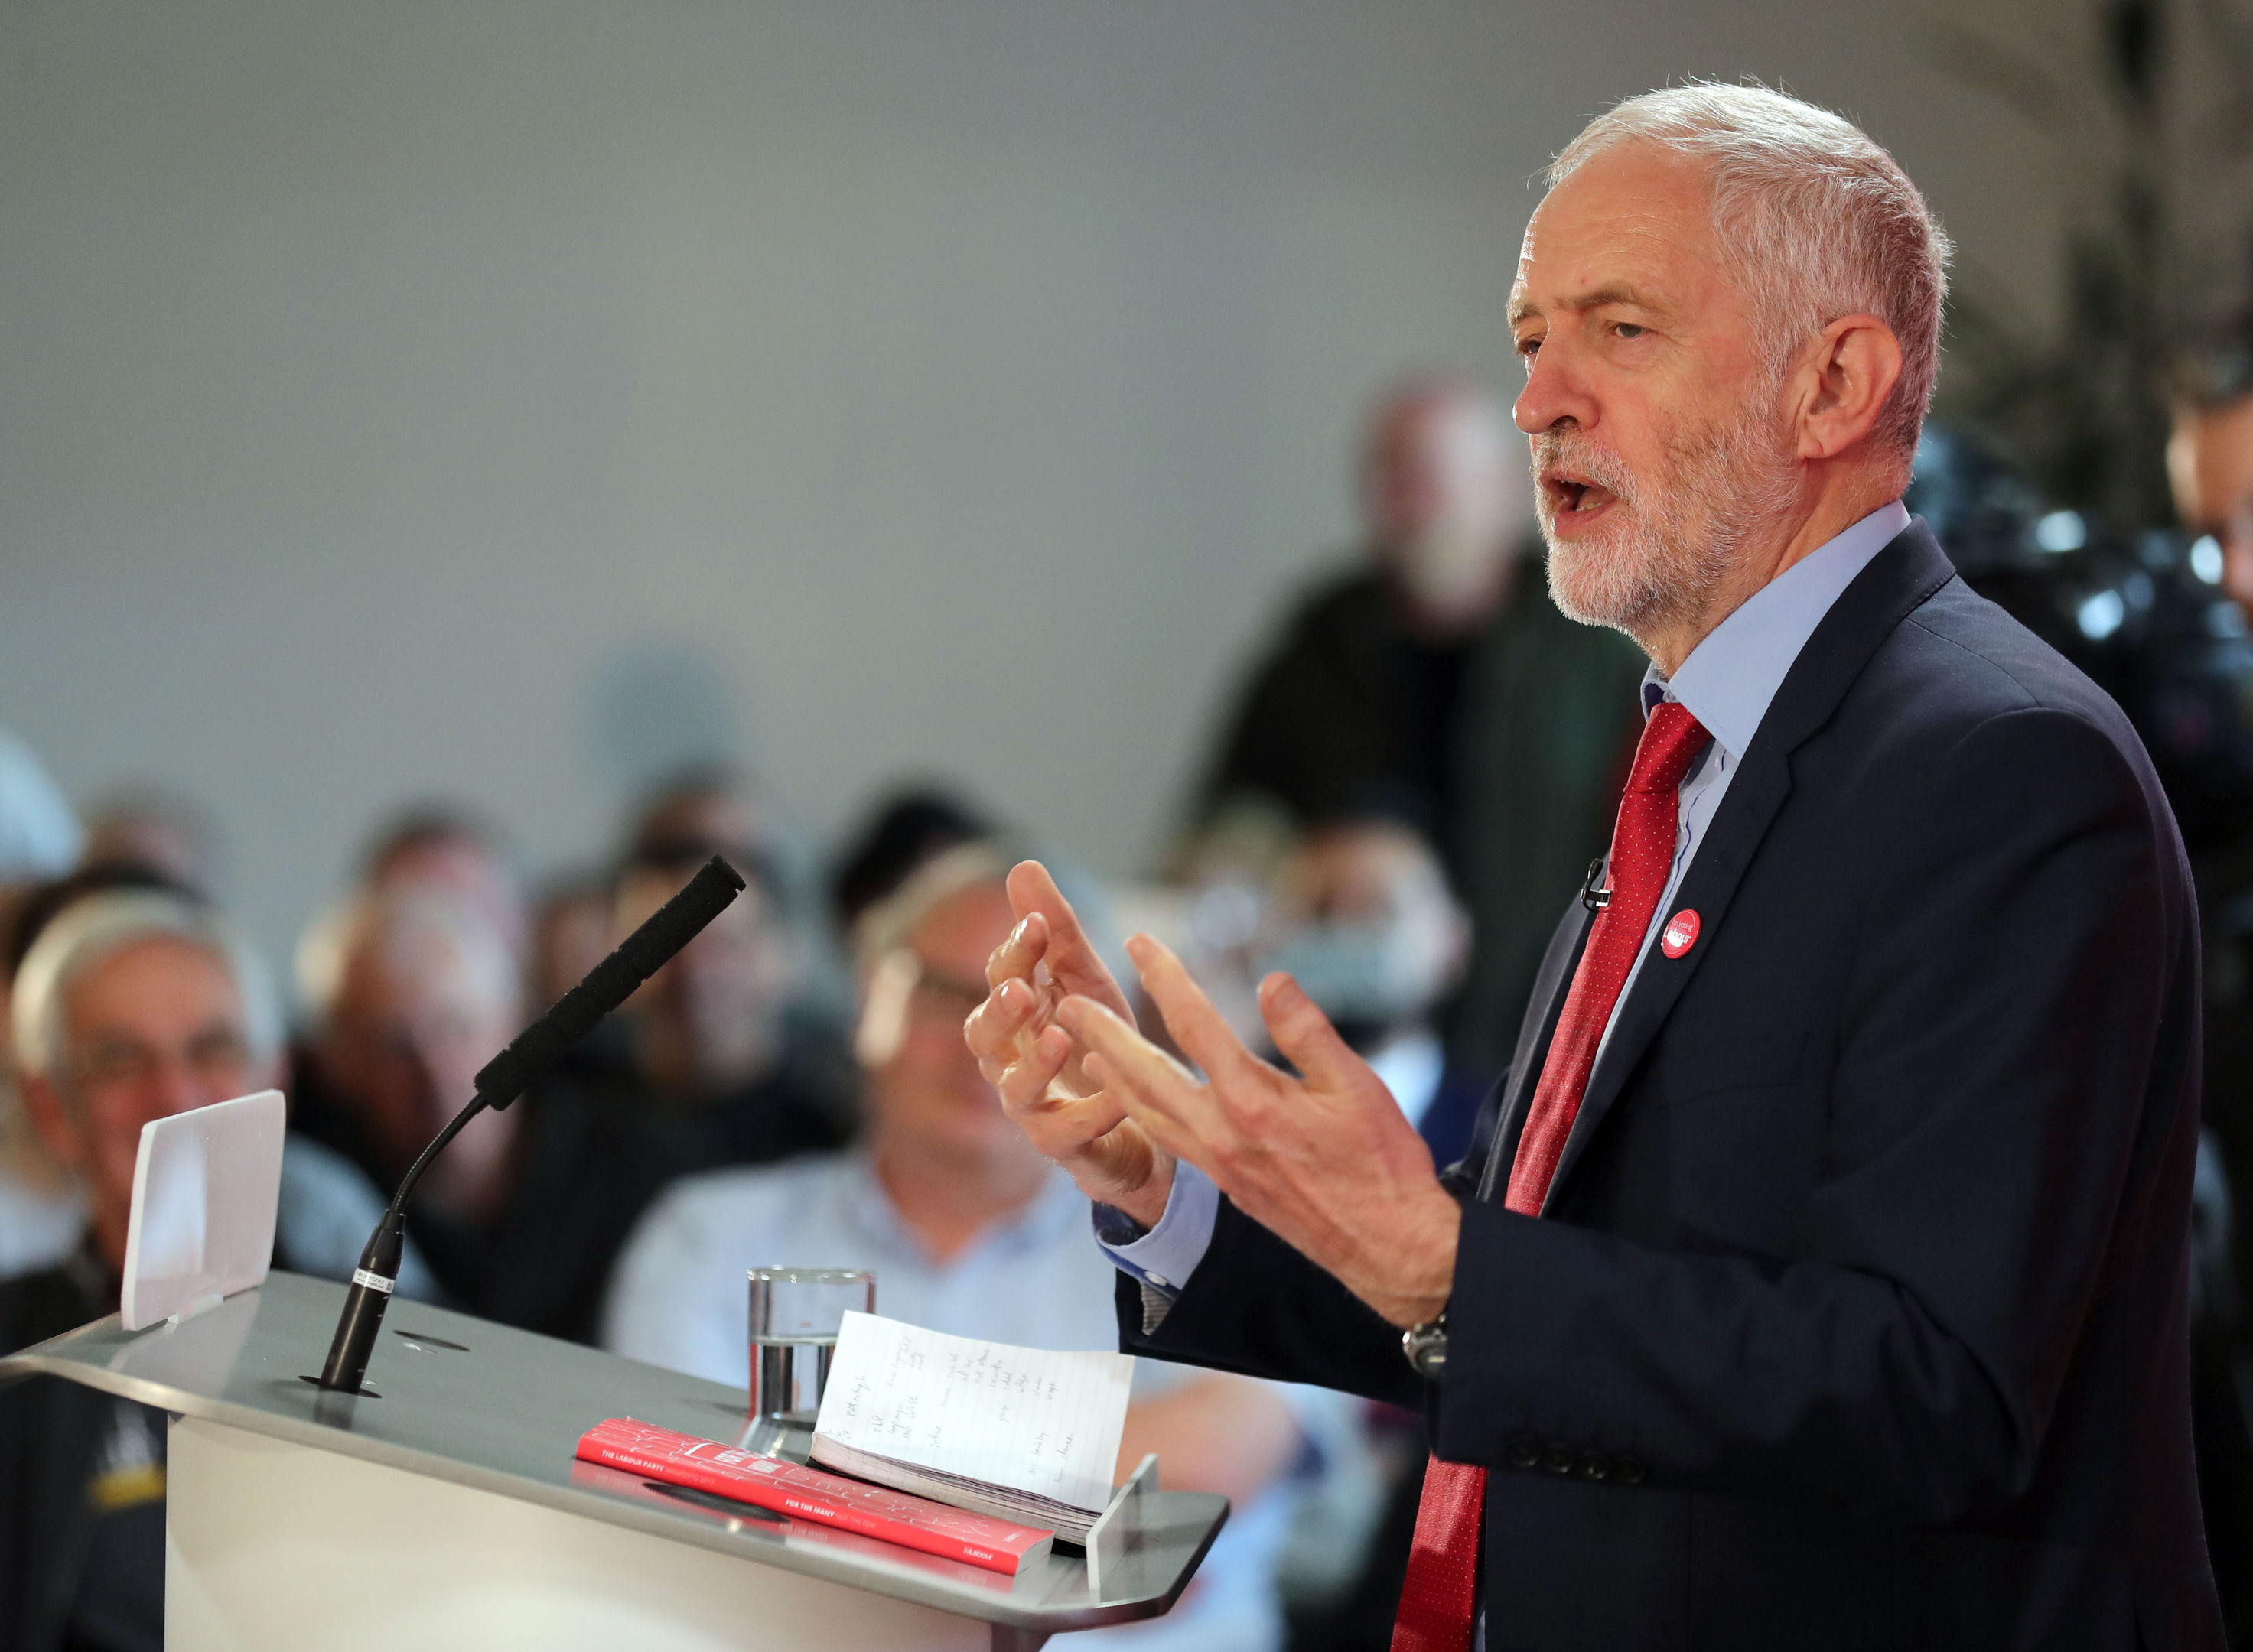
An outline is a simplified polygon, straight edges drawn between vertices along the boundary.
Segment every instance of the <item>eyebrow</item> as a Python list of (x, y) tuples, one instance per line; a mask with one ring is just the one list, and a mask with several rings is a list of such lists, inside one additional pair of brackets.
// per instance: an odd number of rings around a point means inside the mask
[[(1585, 310), (1610, 305), (1622, 304), (1657, 310), (1664, 307), (1623, 283), (1598, 288), (1566, 301), (1559, 307), (1568, 310)], [(1545, 314), (1541, 305), (1528, 301), (1520, 301), (1512, 304), (1508, 316), (1509, 324), (1515, 328), (1521, 321)]]

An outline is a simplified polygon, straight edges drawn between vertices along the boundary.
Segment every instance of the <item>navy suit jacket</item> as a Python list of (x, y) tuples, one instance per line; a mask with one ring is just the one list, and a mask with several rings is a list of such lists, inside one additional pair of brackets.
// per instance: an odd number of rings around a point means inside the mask
[(1405, 1363), (1397, 1330), (1224, 1199), (1210, 1251), (1152, 1333), (1140, 1287), (1122, 1273), (1118, 1307), (1128, 1350), (1341, 1389), (1427, 1411), (1439, 1456), (1488, 1467), (1482, 1582), (1489, 1649), (2220, 1648), (2189, 1441), (2186, 1251), (2199, 1094), (2199, 949), (2189, 877), (2169, 809), (2138, 740), (2111, 701), (1998, 609), (1969, 591), (1920, 522), (1874, 558), (1821, 623), (1773, 701), (1674, 902), (1703, 921), (1684, 957), (1648, 956), (1592, 1077), (1541, 1220), (1505, 1211), (1500, 1192), (1589, 920), (1576, 903), (1559, 928), (1479, 1140), (1448, 1179), (1464, 1203), (1444, 1380), (1428, 1385)]

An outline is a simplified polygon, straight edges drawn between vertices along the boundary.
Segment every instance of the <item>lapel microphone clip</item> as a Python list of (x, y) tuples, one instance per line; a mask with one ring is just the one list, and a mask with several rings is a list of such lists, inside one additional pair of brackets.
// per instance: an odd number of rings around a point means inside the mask
[(1606, 869), (1606, 858), (1600, 855), (1590, 862), (1580, 891), (1580, 903), (1590, 913), (1599, 913), (1608, 909), (1613, 897), (1611, 889), (1599, 885)]

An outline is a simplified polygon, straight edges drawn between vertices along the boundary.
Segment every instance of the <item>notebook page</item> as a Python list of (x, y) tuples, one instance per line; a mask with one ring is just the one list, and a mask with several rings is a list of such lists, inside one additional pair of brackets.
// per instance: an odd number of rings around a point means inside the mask
[(840, 1444), (931, 1469), (1040, 1495), (1085, 1510), (1100, 1510), (1107, 1504), (1131, 1385), (1133, 1361), (1115, 1352), (1051, 1352), (952, 1336), (863, 1313), (845, 1314), (816, 1426), (818, 1432)]

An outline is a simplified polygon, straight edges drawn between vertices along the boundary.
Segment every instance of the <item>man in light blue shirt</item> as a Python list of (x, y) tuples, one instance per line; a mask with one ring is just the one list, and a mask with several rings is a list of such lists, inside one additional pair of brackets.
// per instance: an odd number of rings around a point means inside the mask
[[(745, 1268), (757, 1265), (849, 1266), (874, 1272), (879, 1314), (957, 1335), (1056, 1349), (1106, 1349), (1116, 1343), (1108, 1294), (1113, 1269), (1088, 1235), (1085, 1200), (1007, 1119), (959, 1039), (960, 1019), (982, 993), (981, 962), (1013, 921), (1001, 880), (1007, 861), (985, 844), (966, 845), (931, 862), (863, 920), (857, 938), (864, 1007), (856, 1048), (868, 1072), (869, 1135), (862, 1147), (767, 1168), (710, 1174), (679, 1183), (651, 1209), (620, 1257), (605, 1309), (603, 1342), (614, 1352), (738, 1385), (748, 1384)], [(1226, 1492), (1237, 1507), (1183, 1601), (1161, 1620), (1086, 1636), (1089, 1645), (1245, 1652), (1282, 1644), (1274, 1571), (1310, 1460), (1352, 1446), (1340, 1397), (1139, 1360), (1122, 1459), (1158, 1452), (1164, 1484)]]

